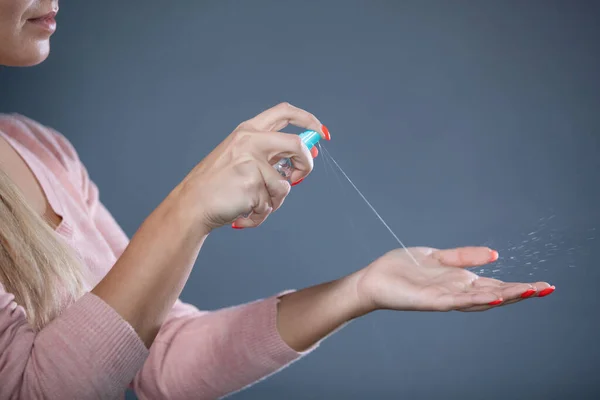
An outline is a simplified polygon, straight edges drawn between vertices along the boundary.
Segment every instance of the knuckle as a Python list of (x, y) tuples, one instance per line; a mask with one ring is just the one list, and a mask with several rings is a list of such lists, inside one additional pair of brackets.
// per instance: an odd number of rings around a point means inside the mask
[(252, 177), (246, 177), (246, 178), (242, 180), (241, 185), (242, 190), (247, 193), (249, 193), (254, 192), (257, 186), (256, 184), (256, 180)]
[(283, 110), (292, 110), (296, 108), (291, 103), (287, 102), (282, 102), (278, 104), (277, 107)]
[(256, 179), (256, 172), (255, 174), (256, 166), (252, 159), (245, 159), (243, 160), (239, 160), (236, 164), (235, 162), (234, 168), (237, 174), (242, 177), (242, 184), (245, 186), (250, 183)]
[(250, 136), (250, 132), (244, 129), (236, 129), (236, 130), (232, 132), (231, 136), (233, 140), (233, 141), (237, 143), (239, 141), (249, 137)]
[(310, 154), (309, 152), (309, 156), (307, 158), (307, 166), (309, 174), (311, 171), (312, 173), (312, 171), (314, 167), (314, 160)]
[(252, 140), (252, 136), (251, 132), (244, 130), (237, 130), (232, 133), (231, 138), (231, 146), (230, 148), (233, 158), (238, 158), (249, 149), (250, 144)]
[(270, 214), (273, 208), (272, 203), (270, 200), (271, 199), (267, 199), (262, 205), (263, 212), (268, 215), (269, 214)]
[(250, 122), (251, 121), (247, 120), (242, 122), (235, 128), (234, 132), (235, 134), (235, 132), (247, 129), (248, 126), (249, 128)]
[(284, 180), (280, 180), (276, 185), (273, 185), (270, 191), (271, 202), (274, 204), (278, 204), (282, 202), (289, 194), (291, 190), (291, 186), (288, 182)]
[(250, 158), (246, 158), (248, 159), (243, 159), (238, 161), (237, 164), (237, 168), (241, 170), (244, 174), (248, 174), (250, 172), (254, 169), (255, 169), (254, 160)]
[(298, 135), (291, 135), (290, 137), (290, 141), (295, 151), (299, 154), (305, 154), (305, 149), (307, 150), (309, 149), (306, 149), (301, 137)]
[(291, 191), (291, 184), (286, 180), (281, 180), (281, 184), (282, 188), (281, 190), (282, 194), (282, 199), (286, 199), (284, 198), (287, 197)]
[(306, 111), (308, 118), (316, 125), (321, 125), (319, 119), (313, 114), (307, 111)]

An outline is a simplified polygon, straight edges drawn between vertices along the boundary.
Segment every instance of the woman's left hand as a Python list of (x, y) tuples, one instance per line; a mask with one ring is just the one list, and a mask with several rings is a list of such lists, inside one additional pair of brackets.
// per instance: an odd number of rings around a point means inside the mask
[[(354, 280), (357, 297), (362, 308), (361, 314), (380, 309), (416, 311), (484, 311), (497, 306), (511, 304), (529, 298), (546, 296), (554, 291), (554, 287), (545, 282), (526, 283), (504, 282), (496, 279), (481, 277), (465, 269), (490, 263), (497, 260), (499, 253), (486, 247), (467, 247), (445, 250), (439, 250), (431, 248), (419, 247), (406, 250), (398, 249), (386, 254), (355, 274)], [(417, 260), (420, 265), (415, 264), (411, 255)]]
[(304, 351), (350, 320), (357, 318), (376, 310), (431, 311), (484, 311), (497, 306), (512, 304), (527, 298), (546, 296), (554, 291), (554, 287), (545, 282), (527, 283), (507, 283), (494, 279), (481, 277), (465, 269), (487, 264), (497, 260), (499, 253), (486, 247), (467, 247), (445, 250), (419, 247), (390, 251), (364, 268), (343, 278), (309, 288), (283, 295), (278, 308), (278, 329), (284, 341), (295, 350)]

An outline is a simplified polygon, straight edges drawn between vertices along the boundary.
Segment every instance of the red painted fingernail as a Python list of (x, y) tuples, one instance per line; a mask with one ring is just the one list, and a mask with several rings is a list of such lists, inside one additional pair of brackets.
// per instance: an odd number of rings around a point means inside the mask
[(497, 261), (499, 257), (499, 253), (495, 250), (491, 250), (491, 262), (493, 262)]
[(543, 290), (539, 292), (538, 297), (543, 297), (548, 295), (554, 292), (555, 288), (556, 287), (552, 286), (551, 287), (544, 289)]
[(328, 141), (331, 140), (330, 132), (329, 132), (328, 128), (324, 125), (322, 125), (322, 131), (326, 140)]
[(489, 303), (488, 304), (492, 306), (498, 305), (502, 303), (503, 301), (502, 299), (498, 299), (496, 300), (495, 300)]
[(312, 147), (310, 151), (313, 158), (316, 158), (318, 156), (319, 152), (317, 147)]
[(241, 227), (234, 224), (236, 223), (232, 223), (232, 225), (231, 225), (233, 229), (243, 229), (243, 227)]
[(528, 290), (522, 293), (520, 297), (523, 298), (527, 298), (532, 296), (537, 291), (534, 289), (528, 289)]
[(303, 178), (302, 178), (297, 181), (291, 184), (291, 186), (294, 186), (300, 183), (305, 179)]

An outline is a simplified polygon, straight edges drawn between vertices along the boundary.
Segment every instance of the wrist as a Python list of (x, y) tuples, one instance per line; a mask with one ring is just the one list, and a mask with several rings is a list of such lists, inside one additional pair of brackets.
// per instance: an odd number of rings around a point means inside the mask
[(361, 284), (364, 272), (364, 270), (360, 270), (338, 280), (339, 284), (339, 290), (347, 300), (347, 305), (348, 309), (347, 312), (349, 316), (349, 320), (359, 318), (376, 310), (376, 308), (366, 295), (363, 294)]
[(167, 197), (163, 203), (165, 209), (165, 213), (168, 217), (174, 219), (181, 224), (182, 228), (195, 237), (200, 237), (207, 236), (213, 229), (205, 222), (205, 211), (191, 191), (186, 189), (186, 186), (182, 183), (175, 188)]
[(364, 311), (356, 296), (355, 288), (352, 275), (337, 280), (282, 295), (278, 304), (277, 321), (277, 329), (283, 341), (296, 351), (305, 351), (348, 322), (363, 315)]

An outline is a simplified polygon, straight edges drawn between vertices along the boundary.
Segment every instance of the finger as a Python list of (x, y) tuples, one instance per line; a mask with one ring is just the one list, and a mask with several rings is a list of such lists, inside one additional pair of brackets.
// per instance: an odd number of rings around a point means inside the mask
[(492, 308), (496, 308), (498, 305), (493, 306), (487, 305), (482, 305), (478, 306), (475, 306), (459, 309), (456, 311), (465, 312), (477, 312), (486, 311)]
[(290, 184), (285, 178), (278, 174), (276, 170), (269, 164), (265, 162), (257, 162), (257, 170), (260, 175), (260, 180), (263, 184), (256, 188), (255, 201), (251, 213), (245, 218), (239, 218), (234, 222), (233, 226), (239, 228), (258, 227), (267, 219), (270, 214), (280, 208), (290, 191)]
[(307, 176), (312, 170), (314, 166), (313, 158), (311, 153), (303, 142), (299, 135), (279, 132), (260, 132), (238, 131), (232, 145), (244, 152), (249, 152), (253, 154), (256, 159), (268, 161), (270, 163), (274, 163), (283, 158), (291, 158), (294, 168), (291, 179), (296, 181)]
[(473, 286), (476, 287), (496, 286), (500, 286), (504, 284), (505, 284), (505, 282), (497, 279), (484, 277), (479, 277), (479, 278), (473, 281)]
[(278, 131), (284, 128), (290, 124), (300, 127), (316, 131), (320, 133), (324, 139), (329, 140), (328, 130), (324, 129), (320, 121), (312, 114), (304, 110), (285, 102), (264, 111), (241, 125), (249, 126), (256, 130), (265, 131)]
[(256, 160), (250, 160), (236, 165), (240, 179), (239, 185), (245, 187), (246, 191), (245, 196), (248, 196), (249, 210), (232, 222), (232, 227), (238, 229), (258, 226), (266, 217), (272, 209), (272, 205), (270, 201), (270, 197), (265, 186), (264, 179), (258, 165), (260, 163)]
[(505, 303), (514, 299), (521, 298), (526, 298), (531, 296), (536, 293), (535, 287), (529, 283), (525, 283), (503, 282), (503, 281), (491, 278), (479, 278), (474, 281), (472, 285), (475, 290), (483, 290), (499, 292)]
[[(537, 283), (525, 284), (507, 284), (506, 292), (503, 291), (503, 296), (506, 296), (501, 303), (490, 305), (473, 306), (458, 310), (464, 312), (473, 312), (484, 311), (494, 307), (510, 305), (517, 303), (529, 298), (540, 297), (544, 297), (552, 293), (556, 288), (545, 282), (535, 282)], [(522, 290), (528, 287), (530, 289)]]
[(443, 311), (447, 311), (464, 309), (476, 306), (487, 306), (491, 303), (497, 302), (499, 298), (498, 294), (486, 291), (476, 291), (472, 292), (466, 292), (457, 294), (453, 293), (444, 294), (438, 298), (436, 304), (437, 308)]
[(313, 159), (317, 157), (319, 153), (318, 148), (314, 146), (313, 146), (310, 151), (313, 158)]
[(537, 282), (529, 284), (530, 289), (520, 294), (519, 297), (506, 303), (509, 304), (529, 298), (541, 297), (545, 297), (551, 294), (555, 291), (556, 287), (546, 282)]
[(498, 252), (487, 247), (463, 247), (459, 248), (434, 251), (430, 256), (441, 264), (446, 266), (463, 267), (465, 268), (484, 265), (496, 261), (498, 258)]
[(520, 298), (516, 299), (510, 300), (509, 301), (505, 301), (501, 304), (498, 306), (505, 306), (517, 303), (522, 301), (526, 299)]
[(411, 247), (407, 249), (409, 251), (414, 254), (417, 254), (421, 256), (426, 257), (430, 256), (435, 252), (439, 251), (439, 249), (430, 247), (420, 246), (418, 247)]
[(537, 290), (535, 297), (545, 297), (553, 293), (556, 289), (554, 285), (550, 285), (549, 283), (545, 282), (539, 282), (534, 284), (534, 285)]
[(266, 193), (266, 189), (257, 194), (257, 199), (256, 204), (249, 213), (237, 219), (232, 223), (232, 227), (238, 229), (242, 229), (246, 228), (257, 227), (261, 225), (273, 211), (273, 207), (271, 205), (269, 197)]
[(289, 180), (283, 177), (269, 164), (265, 162), (266, 163), (260, 163), (259, 168), (263, 178), (265, 186), (273, 212), (279, 209), (282, 205), (285, 199), (290, 192), (291, 186)]
[(549, 295), (555, 290), (555, 287), (546, 282), (523, 283), (505, 282), (496, 279), (488, 278), (480, 278), (474, 281), (473, 286), (476, 288), (480, 288), (492, 286), (493, 287), (499, 287), (503, 290), (506, 288), (511, 288), (518, 284), (516, 291), (523, 289), (523, 292), (518, 295), (522, 298), (537, 297), (541, 296), (542, 297)]
[(497, 301), (486, 305), (482, 305), (469, 307), (463, 309), (459, 309), (458, 311), (465, 312), (479, 312), (488, 310), (494, 308), (496, 308), (516, 303), (525, 300), (518, 298), (520, 299), (515, 299), (507, 301), (501, 300), (503, 301)]
[(532, 285), (527, 283), (512, 283), (510, 284), (506, 284), (501, 287), (501, 294), (504, 301), (503, 304), (510, 301), (520, 299), (532, 296), (536, 291)]

